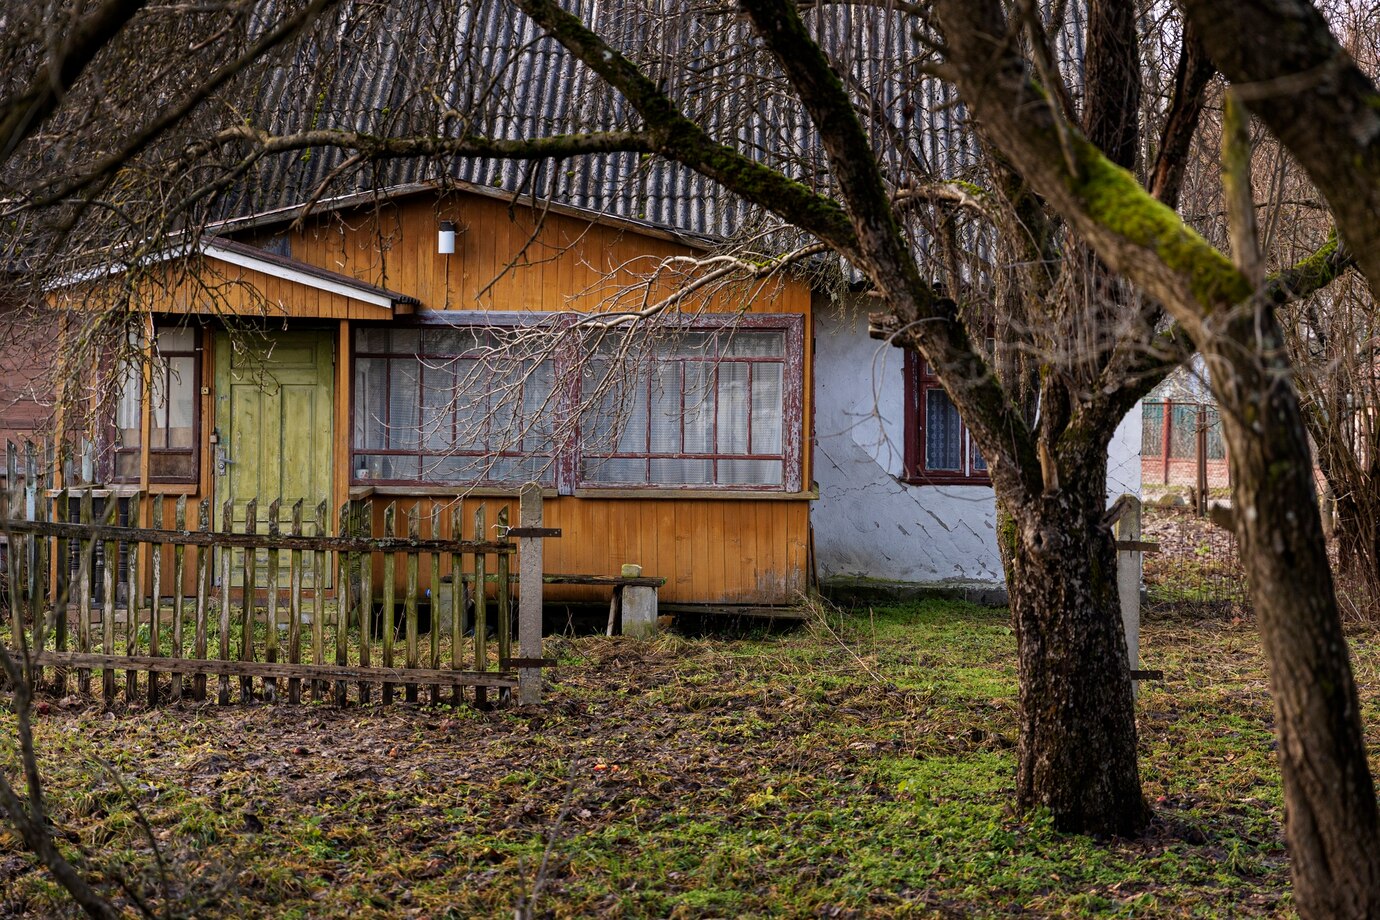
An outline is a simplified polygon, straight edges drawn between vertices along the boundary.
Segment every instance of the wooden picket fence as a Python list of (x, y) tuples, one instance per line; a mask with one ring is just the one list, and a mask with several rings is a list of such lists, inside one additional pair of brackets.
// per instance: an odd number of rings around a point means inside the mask
[[(407, 700), (461, 701), (468, 686), (479, 704), (522, 687), (524, 701), (533, 702), (543, 660), (513, 656), (513, 612), (516, 605), (521, 635), (540, 637), (540, 586), (534, 603), (515, 604), (509, 575), (518, 545), (507, 537), (507, 507), (495, 514), (495, 540), (444, 538), (439, 507), (423, 518), (414, 507), (401, 522), (394, 504), (384, 509), (381, 533), (373, 534), (371, 503), (344, 504), (335, 516), (335, 534), (328, 533), (326, 503), (316, 506), (314, 523), (304, 526), (302, 500), (291, 506), (288, 533), (280, 523), (281, 501), (272, 501), (262, 522), (256, 500), (243, 506), (238, 524), (230, 501), (222, 505), (220, 530), (213, 529), (210, 501), (191, 506), (179, 496), (165, 528), (164, 500), (72, 489), (50, 494), (34, 485), (42, 476), (19, 476), (11, 450), (7, 488), (0, 495), (0, 534), (5, 535), (9, 648), (26, 663), (31, 679), (62, 692), (90, 693), (95, 683), (110, 705), (122, 688), (127, 701), (215, 700), (222, 704), (255, 700), (391, 702), (400, 690)], [(488, 534), (488, 507), (456, 501), (450, 509), (450, 534), (461, 534), (462, 514), (473, 514), (475, 536)], [(123, 502), (129, 519), (121, 525), (116, 511)]]

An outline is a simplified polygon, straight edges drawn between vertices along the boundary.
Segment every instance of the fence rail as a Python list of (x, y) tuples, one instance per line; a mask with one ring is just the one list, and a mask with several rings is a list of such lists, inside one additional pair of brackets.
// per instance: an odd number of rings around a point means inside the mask
[[(24, 661), (31, 678), (66, 692), (72, 679), (84, 694), (97, 682), (105, 701), (146, 699), (149, 705), (185, 698), (233, 702), (316, 699), (336, 702), (392, 701), (399, 689), (407, 699), (461, 700), (467, 686), (482, 705), (493, 688), (502, 694), (521, 688), (524, 701), (534, 701), (541, 674), (530, 662), (540, 658), (541, 585), (520, 585), (514, 598), (509, 572), (519, 544), (507, 539), (507, 505), (493, 517), (499, 539), (462, 540), (462, 515), (472, 515), (475, 535), (489, 534), (486, 503), (454, 501), (446, 537), (439, 507), (424, 516), (414, 507), (400, 514), (394, 502), (383, 508), (381, 533), (375, 533), (372, 503), (346, 503), (337, 510), (335, 534), (325, 532), (326, 504), (316, 506), (316, 525), (303, 527), (303, 500), (292, 504), (284, 531), (282, 502), (274, 499), (261, 523), (257, 500), (242, 504), (238, 523), (233, 502), (223, 504), (220, 530), (214, 530), (209, 499), (189, 508), (185, 495), (173, 502), (171, 527), (164, 527), (165, 499), (136, 493), (96, 510), (94, 489), (63, 490), (50, 497), (40, 489), (42, 475), (12, 476), (0, 498), (0, 535), (4, 536), (9, 648)], [(513, 656), (514, 612), (522, 634), (537, 643)], [(196, 528), (187, 527), (188, 512), (195, 512)], [(128, 522), (117, 524), (122, 502)]]

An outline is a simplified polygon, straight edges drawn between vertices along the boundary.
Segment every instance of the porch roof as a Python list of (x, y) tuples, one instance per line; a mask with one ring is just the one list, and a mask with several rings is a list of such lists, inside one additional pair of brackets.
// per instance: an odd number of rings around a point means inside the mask
[[(318, 308), (294, 301), (288, 311), (295, 316), (339, 316), (339, 308), (329, 302), (343, 297), (350, 302), (348, 319), (387, 318), (398, 313), (409, 313), (421, 303), (416, 297), (367, 283), (344, 273), (337, 272), (237, 241), (224, 238), (207, 238), (198, 245), (204, 257), (284, 282), (304, 286), (331, 296), (318, 299)], [(270, 296), (270, 292), (259, 285), (265, 296)]]

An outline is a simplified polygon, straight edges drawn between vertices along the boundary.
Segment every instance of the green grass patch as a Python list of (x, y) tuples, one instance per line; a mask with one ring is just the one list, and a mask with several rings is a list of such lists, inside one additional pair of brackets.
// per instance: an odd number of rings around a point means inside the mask
[[(127, 708), (106, 716), (97, 706), (53, 707), (36, 725), (58, 825), (68, 846), (110, 885), (118, 873), (176, 914), (204, 917), (504, 917), (537, 886), (537, 914), (560, 917), (916, 916), (1276, 916), (1289, 913), (1280, 798), (1263, 664), (1250, 624), (1146, 623), (1142, 658), (1167, 673), (1165, 682), (1145, 685), (1138, 705), (1142, 775), (1157, 821), (1141, 839), (1100, 840), (1056, 833), (1045, 815), (1013, 813), (1016, 723), (1015, 648), (1006, 613), (956, 602), (930, 601), (816, 620), (793, 632), (735, 638), (551, 639), (546, 653), (562, 661), (540, 709), (485, 711), (399, 704), (389, 707), (268, 706)], [(0, 832), (0, 916), (74, 916), (70, 905), (5, 832)], [(1354, 646), (1363, 694), (1380, 678), (1380, 641), (1363, 632)], [(135, 807), (146, 817), (176, 882), (164, 888)], [(1374, 745), (1380, 710), (1365, 698)], [(13, 747), (0, 740), (0, 758), (13, 765)], [(128, 796), (98, 760), (120, 773)]]

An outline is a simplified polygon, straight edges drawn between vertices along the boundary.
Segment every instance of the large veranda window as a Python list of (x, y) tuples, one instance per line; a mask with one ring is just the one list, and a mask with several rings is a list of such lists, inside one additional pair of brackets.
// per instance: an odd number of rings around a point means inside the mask
[(433, 484), (553, 482), (554, 474), (551, 428), (554, 417), (552, 395), (555, 376), (552, 361), (510, 360), (502, 337), (494, 330), (475, 327), (361, 328), (355, 340), (354, 435), (354, 479), (358, 482)]
[[(124, 362), (121, 392), (115, 415), (116, 442), (113, 480), (127, 482), (139, 481), (142, 440), (142, 414), (147, 406), (149, 413), (149, 479), (151, 483), (195, 483), (199, 474), (197, 449), (200, 407), (200, 359), (198, 330), (194, 328), (161, 328), (156, 331), (155, 346), (148, 357), (151, 391), (145, 401), (143, 359)], [(138, 353), (145, 352), (142, 340), (131, 341), (131, 349)]]
[(577, 489), (655, 488), (799, 491), (802, 473), (803, 316), (699, 317), (628, 350), (615, 335), (590, 345), (570, 335), (556, 359), (535, 364), (510, 358), (512, 334), (475, 325), (361, 329), (355, 340), (353, 474), (355, 483), (494, 485), (538, 481), (568, 493)]
[(905, 463), (907, 480), (919, 484), (957, 484), (990, 485), (990, 476), (987, 465), (953, 403), (927, 361), (908, 349), (904, 357), (905, 393)]
[(691, 329), (657, 339), (634, 361), (621, 358), (622, 341), (616, 340), (596, 346), (583, 379), (603, 391), (598, 402), (587, 401), (581, 428), (582, 455), (579, 470), (580, 486), (655, 485), (783, 488), (786, 474), (787, 330), (722, 328), (713, 330)]

